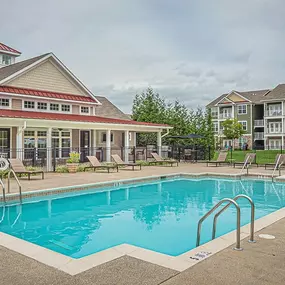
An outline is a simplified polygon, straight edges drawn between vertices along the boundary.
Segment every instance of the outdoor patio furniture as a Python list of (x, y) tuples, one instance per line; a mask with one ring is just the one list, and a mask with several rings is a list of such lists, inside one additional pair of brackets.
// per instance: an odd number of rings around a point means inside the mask
[(11, 167), (15, 173), (21, 177), (23, 174), (28, 176), (28, 180), (30, 180), (31, 175), (38, 174), (42, 174), (42, 179), (44, 179), (44, 171), (40, 170), (31, 171), (27, 170), (26, 169), (24, 165), (20, 159), (9, 159), (9, 160)]
[(226, 161), (227, 156), (227, 152), (219, 152), (217, 160), (213, 160), (207, 161), (207, 166), (209, 166), (209, 164), (214, 164), (216, 167), (221, 165), (222, 164), (228, 164), (229, 166), (230, 162), (228, 161)]
[(87, 156), (87, 158), (91, 164), (91, 166), (88, 166), (84, 168), (84, 172), (85, 171), (88, 169), (94, 169), (92, 170), (96, 171), (96, 169), (107, 169), (108, 171), (108, 173), (110, 173), (110, 169), (116, 169), (118, 173), (118, 165), (102, 165), (97, 158), (98, 157), (92, 156)]
[(242, 166), (246, 163), (246, 165), (250, 165), (255, 164), (258, 168), (258, 164), (256, 162), (256, 153), (247, 153), (245, 157), (243, 162), (235, 162), (233, 163), (234, 169), (237, 165)]
[[(284, 161), (284, 159), (285, 155), (283, 154), (282, 153), (280, 158), (279, 159), (280, 154), (277, 154), (275, 158), (275, 159), (274, 163), (267, 163), (263, 166), (265, 166), (265, 169), (274, 169), (275, 165), (276, 167), (277, 162), (282, 163), (280, 162)], [(281, 160), (283, 161), (280, 161)]]
[(176, 160), (172, 160), (166, 159), (166, 160), (164, 159), (156, 153), (151, 153), (152, 157), (156, 160), (155, 161), (151, 161), (150, 164), (170, 164), (172, 167), (174, 163), (175, 164), (178, 166), (178, 161)]
[(141, 164), (136, 163), (132, 163), (124, 162), (119, 155), (116, 154), (111, 156), (114, 161), (118, 167), (121, 166), (131, 166), (133, 171), (134, 171), (136, 166), (138, 166), (141, 171)]

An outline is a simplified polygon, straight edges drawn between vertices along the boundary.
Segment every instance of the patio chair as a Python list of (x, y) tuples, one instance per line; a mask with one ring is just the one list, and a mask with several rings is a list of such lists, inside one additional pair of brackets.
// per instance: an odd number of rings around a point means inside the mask
[(118, 166), (116, 165), (102, 165), (97, 158), (98, 157), (92, 156), (87, 156), (87, 158), (89, 161), (91, 165), (92, 166), (88, 166), (84, 168), (84, 172), (88, 169), (93, 169), (95, 173), (96, 169), (107, 169), (108, 171), (108, 173), (110, 173), (110, 169), (116, 169), (118, 173)]
[(132, 163), (124, 162), (119, 155), (115, 154), (113, 155), (111, 155), (113, 160), (114, 160), (115, 164), (119, 167), (120, 166), (131, 166), (133, 171), (134, 171), (136, 166), (138, 166), (141, 171), (141, 164), (136, 163)]
[(220, 164), (225, 164), (229, 165), (231, 163), (228, 161), (226, 161), (227, 156), (227, 152), (219, 152), (217, 160), (213, 160), (207, 161), (207, 166), (209, 166), (209, 164), (214, 164), (216, 167), (222, 165)]
[(40, 174), (42, 175), (42, 179), (44, 179), (44, 171), (40, 170), (32, 171), (27, 170), (20, 159), (9, 159), (10, 165), (14, 172), (21, 177), (23, 174), (28, 176), (28, 180), (30, 180), (31, 176), (32, 175), (36, 174)]
[[(281, 162), (284, 162), (284, 154), (281, 154), (280, 160), (279, 158), (280, 154), (277, 154), (275, 158), (275, 159), (274, 163), (267, 163), (263, 166), (265, 166), (265, 169), (274, 169), (275, 165), (276, 167), (277, 161), (280, 165)], [(282, 165), (281, 166), (282, 168)]]
[(254, 164), (258, 167), (258, 164), (256, 162), (256, 153), (247, 153), (245, 157), (243, 162), (235, 162), (233, 163), (234, 169), (236, 165), (237, 167), (237, 165), (242, 166), (246, 163), (246, 167), (247, 166)]
[(150, 165), (153, 164), (170, 164), (172, 167), (175, 163), (178, 167), (178, 162), (179, 161), (175, 160), (164, 159), (156, 153), (151, 153), (151, 154), (155, 161), (151, 161), (150, 164)]

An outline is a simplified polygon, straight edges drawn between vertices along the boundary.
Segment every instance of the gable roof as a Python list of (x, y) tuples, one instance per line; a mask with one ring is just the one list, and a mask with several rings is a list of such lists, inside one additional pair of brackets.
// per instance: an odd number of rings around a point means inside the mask
[(18, 51), (17, 50), (6, 45), (2, 43), (0, 43), (0, 51), (3, 53), (12, 54), (16, 56), (18, 56), (22, 53)]
[(20, 62), (13, 64), (3, 68), (0, 68), (0, 85), (7, 84), (5, 83), (9, 82), (18, 76), (27, 72), (39, 64), (49, 59), (53, 59), (67, 74), (69, 76), (92, 98), (97, 101), (98, 105), (100, 103), (95, 97), (93, 93), (74, 75), (53, 53), (48, 53), (40, 56), (36, 57)]
[(31, 65), (48, 55), (48, 54), (49, 53), (45, 54), (35, 57), (16, 63), (0, 68), (0, 85), (2, 81), (14, 74)]
[(280, 84), (278, 85), (272, 90), (265, 95), (267, 96), (264, 96), (263, 100), (272, 100), (276, 99), (276, 100), (280, 99), (285, 100), (285, 84)]
[(237, 93), (236, 94), (241, 96), (255, 104), (259, 103), (263, 100), (264, 100), (265, 95), (267, 98), (267, 95), (265, 94), (271, 93), (269, 89), (265, 89), (263, 90), (245, 91), (239, 92), (241, 91), (233, 91), (228, 94), (223, 94), (216, 99), (211, 102), (206, 106), (209, 107), (213, 107), (220, 101), (224, 98), (226, 97), (233, 92)]
[(96, 107), (96, 115), (107, 118), (114, 118), (118, 119), (131, 120), (131, 118), (124, 113), (117, 107), (109, 101), (106, 97), (100, 96), (96, 96), (96, 98), (100, 101), (102, 105)]
[(51, 98), (58, 100), (75, 101), (79, 102), (98, 103), (98, 101), (90, 97), (77, 95), (55, 92), (40, 90), (31, 89), (14, 87), (10, 86), (1, 86), (0, 84), (0, 93), (11, 94), (13, 94), (17, 96), (21, 96), (23, 95), (28, 97), (32, 97)]

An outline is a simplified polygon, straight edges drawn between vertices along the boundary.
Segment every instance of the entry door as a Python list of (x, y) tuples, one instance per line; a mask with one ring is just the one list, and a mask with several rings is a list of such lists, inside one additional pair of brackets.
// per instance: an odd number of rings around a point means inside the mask
[(87, 161), (86, 155), (87, 156), (88, 156), (90, 152), (90, 131), (81, 131), (80, 134), (80, 143), (81, 161), (83, 162)]
[(10, 150), (10, 129), (2, 129), (1, 127), (0, 132), (0, 156), (7, 158), (9, 158)]

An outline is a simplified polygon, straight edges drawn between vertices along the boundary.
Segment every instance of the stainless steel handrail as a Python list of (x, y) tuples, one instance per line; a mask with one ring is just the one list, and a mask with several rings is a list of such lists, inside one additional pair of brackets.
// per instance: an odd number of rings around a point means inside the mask
[(12, 173), (17, 183), (19, 188), (20, 201), (22, 204), (22, 187), (18, 178), (16, 174), (13, 169), (10, 169), (8, 173), (8, 193), (10, 193), (10, 179), (11, 173)]
[[(250, 202), (251, 206), (251, 216), (250, 233), (250, 237), (249, 242), (255, 242), (254, 239), (254, 225), (255, 211), (255, 207), (254, 203), (251, 198), (246, 195), (242, 194), (239, 194), (232, 199), (235, 201), (236, 201), (241, 198), (245, 198), (246, 199)], [(215, 239), (216, 233), (216, 227), (217, 219), (220, 215), (223, 212), (229, 207), (231, 203), (228, 203), (228, 205), (224, 206), (219, 212), (215, 214), (213, 224), (212, 235), (212, 239)]]
[(274, 175), (276, 170), (278, 169), (279, 171), (279, 176), (281, 176), (281, 166), (283, 165), (284, 161), (284, 159), (279, 165), (279, 162), (282, 156), (282, 154), (279, 154), (278, 158), (272, 173), (272, 183), (274, 180)]
[(3, 195), (3, 200), (5, 205), (6, 201), (6, 195), (5, 191), (6, 191), (5, 189), (5, 185), (2, 180), (3, 179), (0, 179), (0, 183), (2, 187)]
[(248, 169), (250, 164), (251, 166), (252, 161), (251, 160), (248, 164), (248, 162), (251, 158), (250, 154), (246, 159), (246, 160), (243, 165), (240, 173), (241, 175), (246, 166), (247, 172), (247, 176), (248, 174)]
[(237, 213), (237, 218), (236, 241), (236, 247), (233, 249), (238, 250), (242, 250), (242, 248), (240, 246), (240, 208), (236, 202), (233, 199), (225, 198), (221, 200), (211, 209), (200, 219), (198, 223), (197, 234), (197, 239), (196, 244), (197, 248), (200, 244), (200, 242), (201, 226), (203, 221), (214, 211), (222, 204), (225, 202), (228, 202), (236, 207)]

